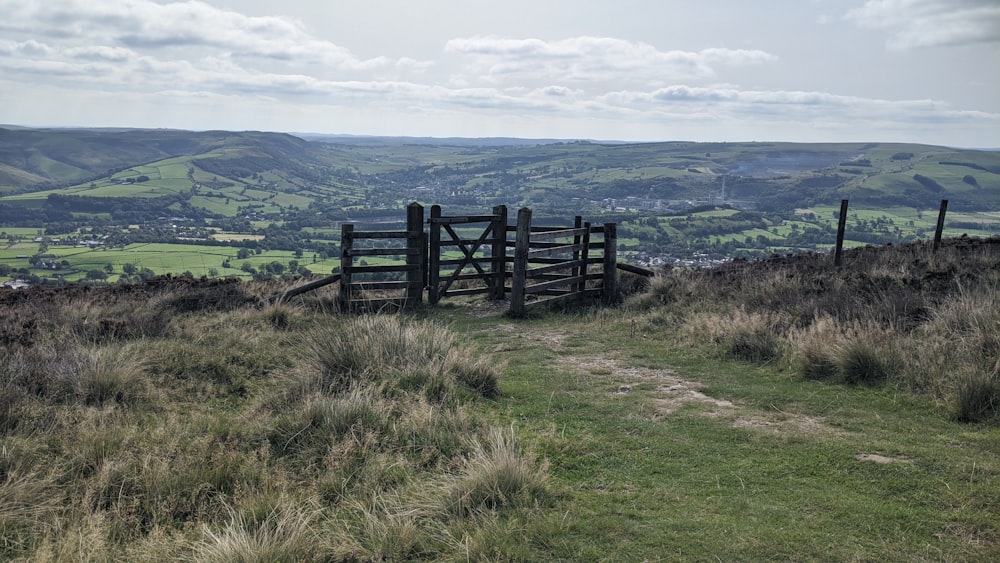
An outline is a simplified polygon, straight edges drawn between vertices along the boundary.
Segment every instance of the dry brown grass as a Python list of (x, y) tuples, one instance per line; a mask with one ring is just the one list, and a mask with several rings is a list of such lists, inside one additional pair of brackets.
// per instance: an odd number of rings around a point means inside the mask
[[(738, 262), (707, 271), (674, 270), (654, 278), (647, 294), (631, 299), (626, 307), (642, 314), (643, 326), (653, 329), (675, 326), (693, 343), (714, 342), (725, 357), (756, 363), (792, 361), (806, 378), (873, 384), (892, 383), (919, 393), (926, 393), (945, 404), (983, 403), (987, 413), (994, 413), (991, 385), (1000, 372), (1000, 273), (995, 266), (1000, 260), (1000, 240), (979, 242), (960, 239), (944, 245), (936, 254), (925, 243), (898, 247), (854, 249), (845, 254), (845, 267), (836, 269), (827, 255), (808, 255), (761, 262)], [(957, 417), (966, 419), (968, 408), (955, 406)]]
[[(442, 498), (444, 485), (475, 462), (476, 437), (489, 435), (490, 425), (470, 410), (470, 403), (500, 394), (500, 365), (464, 344), (448, 327), (396, 316), (342, 317), (296, 300), (289, 304), (266, 305), (273, 286), (218, 284), (171, 280), (160, 286), (7, 294), (0, 333), (0, 560), (210, 560), (251, 561), (453, 557), (458, 547), (447, 538), (478, 526), (428, 500)], [(507, 512), (522, 510), (514, 505), (495, 508)]]

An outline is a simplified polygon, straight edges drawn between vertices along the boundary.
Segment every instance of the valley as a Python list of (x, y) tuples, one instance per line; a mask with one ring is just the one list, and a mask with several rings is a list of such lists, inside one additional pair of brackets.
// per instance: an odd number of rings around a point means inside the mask
[(919, 145), (880, 143), (600, 143), (588, 141), (318, 137), (303, 138), (279, 133), (157, 130), (0, 130), (0, 242), (0, 275), (36, 283), (137, 281), (143, 273), (222, 277), (327, 274), (338, 267), (340, 225), (346, 222), (387, 226), (402, 222), (406, 203), (439, 204), (450, 214), (478, 213), (495, 205), (533, 208), (535, 216), (552, 224), (565, 224), (578, 214), (593, 222), (618, 222), (621, 255), (630, 262), (648, 265), (706, 265), (730, 259), (827, 250), (833, 245), (840, 199), (850, 199), (847, 246), (908, 242), (932, 238), (940, 199), (950, 200), (944, 236), (990, 237), (1000, 233), (1000, 153)]

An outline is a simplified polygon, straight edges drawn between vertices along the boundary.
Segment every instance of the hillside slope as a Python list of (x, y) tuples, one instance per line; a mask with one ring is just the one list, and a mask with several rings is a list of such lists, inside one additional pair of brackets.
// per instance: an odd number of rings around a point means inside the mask
[[(733, 264), (707, 271), (667, 270), (617, 308), (576, 307), (520, 320), (503, 317), (495, 304), (470, 299), (405, 315), (344, 316), (334, 312), (332, 286), (276, 307), (267, 301), (282, 285), (162, 277), (143, 285), (0, 290), (0, 558), (13, 560), (370, 561), (399, 560), (827, 560), (992, 561), (1000, 554), (1000, 425), (999, 241), (955, 239), (935, 252), (926, 244), (850, 250), (838, 270), (821, 254)], [(963, 401), (963, 388), (980, 390)]]

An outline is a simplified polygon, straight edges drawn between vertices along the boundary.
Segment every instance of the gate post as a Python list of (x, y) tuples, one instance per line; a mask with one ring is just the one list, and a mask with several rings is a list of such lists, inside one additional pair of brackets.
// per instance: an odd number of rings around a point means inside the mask
[(430, 215), (429, 256), (428, 273), (428, 300), (431, 305), (439, 303), (440, 278), (441, 225), (434, 220), (441, 217), (441, 205), (432, 205)]
[(591, 222), (584, 222), (583, 226), (585, 230), (582, 240), (582, 244), (583, 248), (580, 256), (581, 266), (577, 274), (584, 278), (580, 283), (577, 290), (582, 296), (586, 290), (587, 282), (586, 278), (588, 270), (589, 253), (590, 245), (590, 238)]
[[(578, 215), (574, 217), (573, 229), (580, 229), (583, 224), (582, 216)], [(585, 286), (585, 282), (579, 284), (575, 284), (571, 289), (571, 291), (582, 292)], [(573, 262), (579, 262), (581, 254), (579, 250), (573, 250)], [(580, 275), (580, 267), (574, 266), (571, 270), (571, 276), (576, 277)], [(581, 244), (582, 239), (580, 235), (574, 235), (573, 241), (573, 245), (577, 246)]]
[(603, 276), (602, 299), (604, 304), (612, 304), (616, 302), (617, 298), (617, 261), (616, 257), (617, 249), (617, 227), (616, 223), (604, 223)]
[(346, 312), (350, 311), (351, 291), (352, 258), (351, 251), (353, 247), (353, 234), (354, 224), (342, 224), (341, 243), (341, 254), (340, 265), (341, 273), (338, 300), (341, 311)]
[(933, 247), (933, 251), (935, 252), (939, 249), (942, 237), (948, 204), (948, 199), (941, 200), (938, 219), (937, 221)]
[(407, 252), (406, 261), (408, 268), (406, 273), (407, 287), (404, 308), (409, 309), (422, 302), (423, 287), (426, 280), (424, 272), (425, 241), (423, 227), (423, 208), (420, 204), (413, 202), (407, 206)]
[(842, 264), (842, 251), (845, 234), (848, 206), (849, 200), (845, 199), (841, 201), (841, 207), (838, 225), (838, 229), (836, 242), (834, 264), (839, 268)]
[(514, 317), (525, 317), (525, 294), (527, 279), (527, 261), (529, 249), (531, 221), (532, 212), (530, 208), (520, 208), (518, 213), (512, 283), (510, 315)]
[(494, 300), (500, 300), (504, 299), (506, 279), (506, 257), (507, 225), (508, 217), (506, 205), (498, 205), (493, 208), (494, 218), (492, 222), (492, 242), (491, 255), (492, 263), (491, 267), (492, 279), (492, 284), (490, 298)]

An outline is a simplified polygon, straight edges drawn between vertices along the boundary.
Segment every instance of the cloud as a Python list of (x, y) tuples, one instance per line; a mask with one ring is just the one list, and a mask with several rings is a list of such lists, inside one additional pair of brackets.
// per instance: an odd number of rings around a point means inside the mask
[(773, 62), (778, 58), (764, 51), (714, 48), (697, 51), (662, 51), (646, 43), (606, 37), (581, 36), (555, 41), (536, 39), (514, 39), (488, 36), (451, 39), (447, 42), (444, 52), (461, 56), (465, 60), (467, 73), (479, 80), (494, 83), (509, 81), (539, 80), (580, 83), (616, 80), (654, 84), (675, 80), (709, 78), (716, 74), (716, 65), (747, 65)]
[(110, 49), (125, 48), (147, 52), (160, 52), (165, 57), (178, 55), (180, 50), (202, 48), (236, 57), (257, 58), (299, 63), (328, 65), (341, 70), (367, 70), (391, 65), (395, 62), (386, 56), (362, 60), (345, 48), (314, 36), (300, 20), (282, 16), (250, 16), (218, 8), (196, 0), (161, 4), (148, 0), (48, 0), (44, 3), (27, 0), (0, 0), (0, 31), (30, 36), (66, 46), (98, 46)]
[(863, 6), (850, 10), (844, 18), (863, 28), (888, 31), (887, 48), (898, 51), (922, 47), (951, 46), (1000, 43), (1000, 3), (995, 0), (866, 0)]
[(757, 90), (743, 90), (726, 87), (695, 87), (683, 85), (676, 85), (645, 92), (625, 91), (612, 92), (600, 97), (599, 101), (608, 106), (650, 117), (657, 116), (662, 119), (685, 121), (693, 119), (707, 119), (713, 121), (730, 121), (735, 124), (799, 123), (803, 127), (811, 127), (817, 123), (836, 124), (843, 129), (871, 130), (904, 129), (906, 124), (933, 123), (955, 126), (996, 127), (1000, 122), (1000, 114), (978, 111), (957, 110), (947, 103), (934, 100), (889, 100), (811, 91)]

